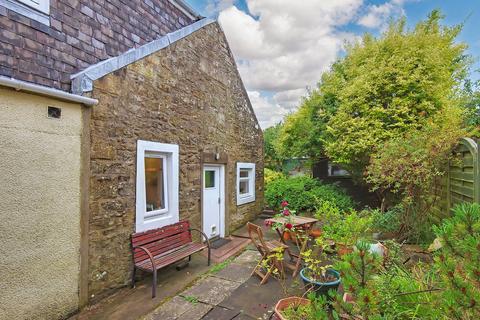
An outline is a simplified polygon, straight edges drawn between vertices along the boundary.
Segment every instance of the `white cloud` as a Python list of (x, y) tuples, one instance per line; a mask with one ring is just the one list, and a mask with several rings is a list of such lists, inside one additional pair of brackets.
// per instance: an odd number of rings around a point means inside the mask
[[(362, 0), (304, 0), (300, 1), (282, 0), (246, 0), (250, 14), (245, 13), (234, 6), (229, 6), (219, 13), (219, 21), (226, 34), (229, 43), (238, 63), (239, 69), (262, 127), (276, 123), (284, 115), (298, 106), (299, 98), (305, 95), (307, 85), (313, 87), (320, 78), (322, 72), (326, 70), (337, 57), (346, 39), (352, 39), (355, 35), (339, 31), (341, 26), (357, 20), (357, 14), (362, 5)], [(259, 93), (269, 91), (273, 97), (269, 98)]]
[(368, 6), (366, 14), (359, 18), (358, 23), (360, 25), (369, 28), (377, 28), (384, 29), (387, 25), (389, 19), (404, 15), (406, 14), (402, 6), (407, 2), (416, 0), (392, 0), (379, 5), (372, 5)]
[(208, 15), (212, 15), (230, 7), (234, 5), (235, 0), (208, 0), (208, 1), (205, 7), (205, 11)]
[(288, 109), (283, 107), (274, 101), (274, 99), (270, 99), (264, 96), (262, 96), (260, 92), (256, 91), (247, 91), (251, 102), (255, 109), (255, 113), (262, 129), (267, 128), (281, 121), (285, 115), (289, 113)]
[(281, 91), (277, 93), (273, 96), (274, 101), (278, 104), (282, 106), (286, 109), (290, 111), (293, 111), (298, 105), (298, 104), (302, 97), (306, 96), (307, 92), (307, 91), (306, 87), (302, 89), (297, 89), (285, 91)]

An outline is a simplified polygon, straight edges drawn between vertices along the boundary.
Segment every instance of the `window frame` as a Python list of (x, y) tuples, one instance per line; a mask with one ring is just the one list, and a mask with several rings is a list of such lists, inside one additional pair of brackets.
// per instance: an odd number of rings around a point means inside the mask
[[(336, 164), (329, 161), (328, 160), (327, 167), (327, 175), (328, 177), (337, 178), (347, 178), (351, 177), (351, 175), (348, 171), (344, 169), (340, 166)], [(344, 172), (335, 174), (334, 166), (338, 167), (339, 170)]]
[(38, 0), (38, 3), (33, 3), (37, 1), (29, 0), (16, 0), (16, 1), (21, 3), (36, 10), (45, 14), (49, 14), (50, 10), (50, 0)]
[[(179, 149), (178, 145), (161, 143), (142, 140), (137, 140), (136, 187), (136, 232), (140, 232), (162, 227), (179, 221)], [(152, 211), (146, 211), (145, 157), (153, 157), (163, 158), (164, 182), (165, 208)]]
[[(144, 162), (146, 158), (155, 158), (162, 159), (163, 181), (163, 186), (164, 208), (150, 211), (145, 210), (145, 217), (148, 218), (158, 215), (160, 215), (168, 212), (169, 195), (168, 184), (169, 176), (168, 174), (167, 155), (163, 153), (158, 152), (146, 151), (144, 154)], [(145, 198), (146, 196), (146, 189), (145, 191)]]
[(48, 26), (50, 26), (50, 16), (49, 18), (50, 10), (50, 0), (39, 0), (38, 4), (36, 4), (30, 0), (0, 0), (0, 5), (19, 14)]
[[(256, 176), (255, 167), (255, 163), (237, 162), (237, 181), (236, 185), (237, 205), (241, 205), (255, 201), (255, 180)], [(248, 181), (249, 192), (245, 194), (240, 194), (240, 181)], [(248, 177), (240, 177), (240, 172), (246, 169), (248, 173)]]

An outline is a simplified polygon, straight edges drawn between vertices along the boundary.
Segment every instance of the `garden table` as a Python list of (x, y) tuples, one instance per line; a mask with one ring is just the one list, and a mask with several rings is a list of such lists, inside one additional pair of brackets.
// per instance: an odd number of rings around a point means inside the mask
[[(287, 217), (275, 217), (266, 219), (265, 222), (267, 224), (274, 224), (279, 223), (283, 225), (286, 223), (291, 223), (294, 229), (300, 230), (304, 230), (307, 237), (299, 247), (299, 254), (292, 253), (289, 247), (286, 251), (290, 257), (290, 263), (286, 262), (284, 265), (293, 271), (293, 277), (295, 277), (299, 271), (301, 264), (301, 257), (303, 252), (305, 251), (308, 240), (308, 236), (310, 233), (315, 223), (316, 223), (320, 220), (314, 218), (298, 216), (291, 216)], [(286, 244), (285, 240), (283, 236), (283, 232), (277, 226), (276, 231), (280, 237), (280, 241), (284, 244)], [(298, 247), (298, 236), (295, 240)]]

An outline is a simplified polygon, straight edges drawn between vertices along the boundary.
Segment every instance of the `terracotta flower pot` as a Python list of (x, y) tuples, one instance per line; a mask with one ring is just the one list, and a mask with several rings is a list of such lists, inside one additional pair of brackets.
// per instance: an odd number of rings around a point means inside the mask
[(284, 231), (283, 234), (283, 238), (285, 241), (290, 240), (291, 240), (290, 232), (288, 231)]
[(353, 252), (353, 247), (345, 245), (346, 244), (341, 244), (337, 243), (336, 245), (337, 249), (337, 252), (339, 256), (342, 256)]
[(311, 229), (310, 235), (311, 237), (316, 238), (320, 237), (322, 233), (322, 231), (318, 229), (313, 229), (312, 231)]
[(298, 297), (290, 297), (279, 300), (277, 303), (274, 310), (277, 317), (282, 320), (289, 320), (283, 316), (282, 311), (290, 307), (297, 307), (301, 305), (306, 305), (310, 304), (310, 300), (304, 298)]

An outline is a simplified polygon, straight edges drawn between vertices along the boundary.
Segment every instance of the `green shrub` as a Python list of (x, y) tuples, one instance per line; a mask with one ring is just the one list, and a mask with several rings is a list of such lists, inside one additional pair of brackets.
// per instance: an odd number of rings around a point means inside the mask
[(346, 211), (342, 214), (339, 214), (339, 211), (333, 209), (325, 215), (321, 215), (318, 213), (324, 209), (323, 205), (321, 210), (317, 211), (315, 217), (324, 222), (322, 229), (323, 231), (322, 238), (335, 241), (337, 244), (350, 245), (354, 245), (360, 238), (366, 238), (372, 223), (372, 215), (370, 211), (366, 210), (359, 211), (353, 210)]
[(441, 240), (443, 246), (437, 254), (435, 258), (435, 265), (442, 280), (444, 308), (450, 318), (461, 319), (480, 319), (480, 205), (476, 203), (470, 204), (464, 203), (456, 206), (453, 210), (453, 217), (444, 220), (440, 227), (434, 227), (434, 232)]
[(436, 291), (437, 279), (434, 271), (431, 267), (418, 264), (411, 270), (407, 270), (397, 265), (390, 268), (386, 271), (381, 272), (374, 280), (374, 288), (379, 294), (379, 305), (383, 319), (429, 319), (431, 320), (442, 319), (442, 313), (434, 305), (440, 300), (439, 291)]
[(379, 311), (379, 296), (374, 287), (374, 280), (381, 266), (381, 259), (378, 255), (370, 253), (370, 243), (363, 241), (359, 241), (356, 245), (356, 250), (349, 254), (344, 255), (342, 259), (333, 267), (340, 272), (343, 286), (348, 293), (354, 296), (356, 303), (352, 304), (348, 303), (343, 303), (340, 297), (338, 296), (334, 305), (336, 312), (340, 314), (347, 314), (353, 317), (360, 316), (364, 319), (375, 319)]
[(264, 170), (264, 179), (265, 187), (267, 187), (270, 182), (283, 178), (285, 178), (285, 176), (283, 173), (279, 172), (266, 168)]
[(342, 257), (334, 267), (341, 272), (343, 288), (354, 300), (354, 304), (343, 302), (339, 293), (334, 304), (335, 312), (347, 314), (354, 319), (392, 319), (427, 319), (432, 320), (443, 319), (441, 310), (436, 305), (439, 301), (439, 292), (436, 288), (437, 278), (433, 269), (428, 266), (418, 265), (411, 270), (407, 270), (400, 264), (395, 263), (388, 267), (382, 265), (382, 258), (376, 254), (370, 252), (370, 242), (358, 241), (355, 251)]
[(383, 213), (378, 209), (372, 210), (372, 230), (379, 232), (396, 232), (400, 230), (401, 224), (401, 216), (404, 210), (401, 205), (398, 205)]
[(321, 201), (327, 200), (334, 204), (342, 211), (346, 211), (354, 207), (354, 201), (340, 188), (334, 185), (323, 184), (318, 180), (313, 178), (302, 176), (297, 177), (285, 177), (274, 180), (267, 184), (265, 188), (265, 199), (269, 207), (276, 209), (280, 208), (281, 201), (286, 200), (289, 204), (289, 208), (295, 211), (308, 211), (313, 212)]

